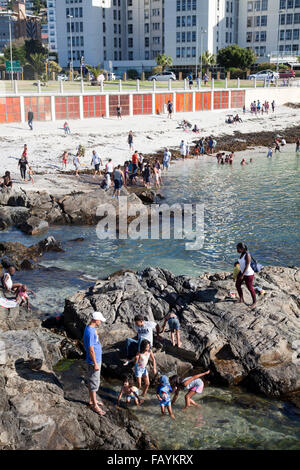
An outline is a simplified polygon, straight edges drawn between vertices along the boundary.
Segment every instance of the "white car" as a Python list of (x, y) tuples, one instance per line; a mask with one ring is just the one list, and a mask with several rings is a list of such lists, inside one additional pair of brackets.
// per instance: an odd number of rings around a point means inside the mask
[(64, 75), (59, 75), (57, 76), (57, 80), (66, 81), (67, 81), (70, 79), (66, 76), (68, 75), (62, 74)]
[(248, 79), (250, 80), (254, 80), (256, 77), (256, 80), (274, 80), (279, 78), (279, 74), (277, 72), (270, 70), (263, 70), (265, 71), (256, 72), (258, 73), (249, 75)]
[(176, 77), (174, 73), (172, 72), (164, 72), (160, 73), (153, 75), (148, 78), (149, 81), (166, 81), (171, 80), (175, 81), (176, 79)]

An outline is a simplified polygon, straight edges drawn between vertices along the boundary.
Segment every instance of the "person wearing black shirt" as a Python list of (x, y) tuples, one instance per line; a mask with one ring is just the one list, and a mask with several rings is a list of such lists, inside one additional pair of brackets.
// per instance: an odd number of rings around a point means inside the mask
[(28, 124), (31, 130), (33, 130), (33, 124), (32, 126), (33, 120), (33, 116), (34, 118), (32, 110), (30, 109), (28, 113)]

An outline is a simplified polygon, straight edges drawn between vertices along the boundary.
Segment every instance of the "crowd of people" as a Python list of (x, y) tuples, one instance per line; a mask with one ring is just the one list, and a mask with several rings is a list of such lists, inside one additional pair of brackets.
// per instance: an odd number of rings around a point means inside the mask
[[(156, 389), (156, 397), (163, 416), (167, 410), (171, 418), (176, 419), (172, 408), (181, 390), (186, 391), (184, 410), (193, 405), (199, 407), (198, 403), (193, 400), (193, 396), (202, 394), (204, 387), (201, 377), (208, 375), (210, 371), (185, 377), (174, 375), (170, 377), (163, 375), (158, 378), (158, 373), (155, 355), (153, 351), (153, 338), (155, 332), (158, 343), (162, 341), (161, 335), (165, 332), (167, 323), (171, 337), (172, 346), (180, 348), (182, 345), (180, 333), (181, 327), (179, 316), (174, 311), (167, 314), (162, 321), (162, 325), (154, 321), (149, 321), (140, 314), (134, 316), (134, 326), (138, 338), (127, 338), (125, 346), (126, 357), (123, 361), (123, 366), (131, 368), (131, 372), (126, 374), (124, 381), (118, 396), (116, 406), (119, 408), (123, 394), (127, 405), (133, 400), (136, 406), (141, 406), (146, 398), (150, 385), (149, 373), (148, 369), (151, 363), (155, 380), (158, 385)], [(86, 352), (86, 359), (88, 366), (89, 403), (93, 411), (101, 416), (105, 414), (102, 403), (98, 401), (96, 395), (100, 385), (100, 376), (102, 357), (102, 349), (96, 330), (106, 320), (101, 312), (97, 311), (92, 314), (91, 319), (84, 332), (83, 341)], [(249, 308), (256, 309), (256, 294), (253, 284), (255, 272), (259, 272), (262, 266), (253, 259), (245, 243), (238, 243), (236, 247), (239, 258), (234, 264), (233, 277), (238, 294), (238, 303), (245, 303), (242, 285), (245, 284), (252, 298), (252, 303)]]

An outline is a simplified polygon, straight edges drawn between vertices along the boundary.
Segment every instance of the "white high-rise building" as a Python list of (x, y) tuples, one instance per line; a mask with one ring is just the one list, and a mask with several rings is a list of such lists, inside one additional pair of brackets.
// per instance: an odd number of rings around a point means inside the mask
[(47, 9), (48, 31), (48, 42), (49, 52), (57, 52), (57, 43), (56, 22), (56, 0), (47, 0)]
[(282, 56), (279, 62), (285, 62), (288, 56), (294, 55), (297, 63), (296, 55), (299, 55), (300, 37), (300, 0), (267, 0), (251, 1), (246, 0), (240, 1), (239, 10), (239, 25), (238, 44), (242, 47), (251, 48), (258, 57), (260, 61), (271, 61), (276, 62), (277, 58), (277, 50)]

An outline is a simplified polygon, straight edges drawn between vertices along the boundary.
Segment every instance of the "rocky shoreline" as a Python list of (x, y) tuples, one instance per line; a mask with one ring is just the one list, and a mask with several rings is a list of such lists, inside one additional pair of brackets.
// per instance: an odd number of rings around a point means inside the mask
[[(82, 345), (82, 333), (92, 311), (101, 310), (108, 322), (101, 325), (99, 333), (103, 349), (102, 376), (120, 378), (131, 369), (123, 366), (122, 359), (125, 355), (124, 339), (135, 336), (133, 321), (135, 314), (142, 314), (149, 320), (161, 322), (166, 314), (172, 311), (178, 315), (181, 325), (182, 348), (172, 347), (167, 330), (162, 340), (154, 339), (154, 350), (159, 374), (185, 374), (205, 368), (211, 369), (210, 383), (217, 386), (241, 386), (254, 393), (289, 401), (299, 406), (300, 380), (297, 344), (300, 327), (300, 268), (266, 267), (256, 277), (256, 283), (266, 291), (265, 295), (259, 298), (257, 309), (252, 311), (246, 306), (234, 302), (227, 296), (233, 285), (232, 275), (228, 273), (204, 274), (198, 277), (176, 276), (164, 269), (150, 267), (140, 272), (123, 270), (97, 282), (86, 291), (79, 291), (65, 301), (64, 315), (60, 318), (46, 317), (35, 311), (28, 313), (24, 308), (0, 309), (0, 450), (23, 449), (155, 449), (158, 445), (129, 410), (117, 410), (112, 402), (100, 393), (107, 415), (100, 418), (87, 407), (86, 367)], [(158, 379), (150, 375), (152, 386)]]

